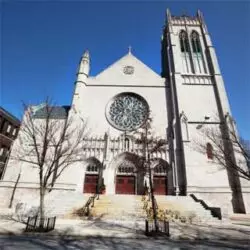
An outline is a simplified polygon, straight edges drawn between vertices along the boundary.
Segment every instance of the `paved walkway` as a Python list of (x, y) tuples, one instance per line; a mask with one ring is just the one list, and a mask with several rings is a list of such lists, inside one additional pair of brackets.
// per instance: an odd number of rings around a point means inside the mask
[(250, 249), (250, 227), (232, 225), (228, 223), (219, 223), (215, 225), (202, 225), (170, 224), (170, 238), (165, 237), (155, 238), (147, 238), (144, 234), (144, 222), (114, 221), (103, 221), (99, 220), (87, 221), (58, 219), (56, 223), (56, 229), (48, 234), (41, 235), (22, 233), (26, 225), (12, 220), (4, 220), (0, 221), (0, 250), (15, 249), (105, 249)]
[(232, 250), (241, 249), (249, 249), (248, 243), (241, 241), (236, 242), (208, 240), (184, 241), (186, 240), (171, 240), (162, 238), (160, 239), (123, 238), (111, 237), (85, 237), (78, 239), (67, 237), (37, 237), (33, 236), (29, 237), (19, 236), (0, 236), (0, 250), (28, 250), (32, 249), (39, 250), (43, 250), (47, 249), (52, 250), (76, 250), (74, 249), (85, 250), (83, 249), (90, 250), (94, 249), (97, 250), (115, 249), (122, 250), (137, 250), (141, 249), (148, 250), (166, 250), (203, 249), (211, 250), (222, 249), (228, 249)]

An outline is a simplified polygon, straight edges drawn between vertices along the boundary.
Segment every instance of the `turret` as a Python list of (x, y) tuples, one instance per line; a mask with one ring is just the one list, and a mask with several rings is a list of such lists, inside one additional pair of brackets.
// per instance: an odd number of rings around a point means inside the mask
[(76, 82), (81, 82), (85, 83), (85, 82), (89, 75), (90, 69), (90, 59), (89, 52), (87, 49), (82, 56), (79, 65), (77, 73), (77, 78)]

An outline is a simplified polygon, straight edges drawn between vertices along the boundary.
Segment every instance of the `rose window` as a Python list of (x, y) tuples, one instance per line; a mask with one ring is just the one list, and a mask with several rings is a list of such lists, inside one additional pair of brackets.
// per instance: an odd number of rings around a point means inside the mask
[(132, 131), (137, 129), (145, 123), (148, 118), (149, 110), (149, 106), (144, 98), (134, 93), (127, 92), (119, 94), (110, 100), (106, 108), (106, 116), (109, 123), (114, 127), (119, 130), (126, 131)]

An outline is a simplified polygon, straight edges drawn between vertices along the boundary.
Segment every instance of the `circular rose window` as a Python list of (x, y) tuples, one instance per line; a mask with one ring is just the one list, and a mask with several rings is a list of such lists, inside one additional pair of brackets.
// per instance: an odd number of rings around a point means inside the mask
[(106, 117), (109, 123), (114, 127), (119, 130), (126, 131), (132, 131), (137, 129), (145, 123), (148, 118), (149, 112), (149, 107), (145, 99), (139, 95), (129, 92), (125, 92), (117, 95), (110, 100), (106, 107)]

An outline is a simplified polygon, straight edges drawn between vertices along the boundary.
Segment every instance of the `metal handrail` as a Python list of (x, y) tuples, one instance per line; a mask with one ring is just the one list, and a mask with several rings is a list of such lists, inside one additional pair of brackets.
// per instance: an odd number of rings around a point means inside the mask
[(97, 201), (99, 198), (100, 190), (100, 186), (99, 188), (98, 186), (97, 191), (94, 195), (90, 196), (83, 208), (83, 212), (85, 215), (89, 215), (90, 210), (90, 206), (93, 207), (94, 207), (94, 202), (97, 197)]

